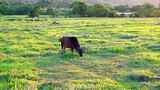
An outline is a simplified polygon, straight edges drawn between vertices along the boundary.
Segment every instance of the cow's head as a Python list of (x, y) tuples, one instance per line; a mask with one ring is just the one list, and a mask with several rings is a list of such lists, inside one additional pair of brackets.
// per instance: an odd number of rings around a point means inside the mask
[(81, 48), (80, 48), (76, 51), (79, 53), (80, 57), (82, 57), (84, 52), (85, 51)]

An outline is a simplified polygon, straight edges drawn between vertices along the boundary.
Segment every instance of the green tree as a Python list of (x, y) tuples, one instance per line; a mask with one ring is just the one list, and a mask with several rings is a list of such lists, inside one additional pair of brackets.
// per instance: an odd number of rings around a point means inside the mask
[(14, 8), (14, 12), (12, 12), (16, 15), (25, 15), (29, 13), (30, 12), (31, 12), (33, 6), (30, 4), (17, 4), (19, 3), (13, 5), (16, 6)]
[(29, 17), (35, 18), (33, 17), (39, 17), (40, 13), (40, 6), (37, 6), (33, 8), (29, 14)]
[(88, 6), (87, 11), (87, 15), (90, 17), (103, 17), (108, 16), (109, 17), (110, 16), (114, 16), (115, 11), (112, 9), (112, 7), (105, 5), (105, 6), (100, 4), (96, 4), (92, 6)]
[(103, 17), (107, 15), (107, 10), (104, 6), (99, 4), (96, 4), (93, 6), (95, 11), (94, 14), (94, 16), (99, 17)]
[(73, 2), (71, 6), (72, 10), (72, 13), (77, 16), (82, 16), (80, 17), (86, 16), (87, 6), (84, 2), (83, 2), (75, 1), (77, 2)]
[(47, 10), (47, 14), (50, 15), (55, 15), (54, 9), (52, 8), (48, 8)]
[(115, 17), (116, 16), (116, 12), (117, 12), (114, 8), (114, 7), (109, 4), (105, 4), (104, 7), (106, 10), (107, 16), (110, 17)]
[(144, 5), (131, 7), (133, 8), (131, 10), (136, 13), (136, 16), (141, 17), (151, 17), (152, 16), (152, 12), (156, 9), (155, 8), (153, 5), (149, 4), (144, 4)]
[(21, 15), (28, 14), (32, 9), (32, 5), (31, 4), (17, 3), (11, 4), (13, 3), (0, 2), (0, 13), (6, 15)]
[(115, 6), (115, 10), (117, 10), (119, 12), (126, 12), (130, 10), (129, 6), (127, 5), (118, 5), (120, 6)]
[(158, 8), (154, 10), (153, 10), (150, 16), (156, 17), (160, 17), (160, 9)]
[(7, 4), (6, 2), (5, 2), (0, 2), (0, 13), (2, 14), (6, 14), (7, 9), (8, 11)]

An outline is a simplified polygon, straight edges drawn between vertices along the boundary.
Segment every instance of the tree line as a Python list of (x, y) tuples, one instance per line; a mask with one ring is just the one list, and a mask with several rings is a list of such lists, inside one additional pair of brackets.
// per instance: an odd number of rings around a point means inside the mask
[(126, 5), (114, 6), (112, 6), (108, 4), (99, 4), (89, 5), (83, 2), (77, 1), (70, 4), (66, 7), (61, 7), (61, 5), (51, 4), (49, 2), (45, 2), (42, 0), (41, 2), (33, 3), (35, 4), (23, 3), (8, 3), (4, 1), (2, 2), (0, 2), (0, 15), (28, 15), (31, 17), (37, 17), (40, 15), (49, 15), (55, 17), (63, 16), (64, 17), (116, 17), (120, 16), (116, 13), (120, 12), (123, 13), (127, 12), (131, 12), (132, 13), (131, 17), (160, 17), (160, 5), (159, 7), (155, 7), (154, 5), (149, 4), (139, 5), (131, 7), (130, 7)]

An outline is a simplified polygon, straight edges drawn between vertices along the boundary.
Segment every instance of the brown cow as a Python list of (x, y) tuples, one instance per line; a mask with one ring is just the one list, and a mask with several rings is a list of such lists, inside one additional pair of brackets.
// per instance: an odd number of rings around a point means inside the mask
[(78, 52), (81, 57), (83, 56), (83, 51), (79, 44), (79, 43), (76, 37), (63, 37), (60, 39), (61, 45), (61, 47), (64, 52), (65, 52), (66, 47), (67, 48), (70, 48), (73, 53), (74, 49), (77, 53)]

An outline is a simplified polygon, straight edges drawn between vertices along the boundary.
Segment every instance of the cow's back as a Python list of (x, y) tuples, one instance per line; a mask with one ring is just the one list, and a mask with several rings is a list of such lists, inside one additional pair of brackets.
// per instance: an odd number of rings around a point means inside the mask
[(80, 47), (80, 46), (76, 37), (62, 37), (60, 40), (62, 45), (63, 45), (64, 48), (74, 48), (75, 49)]

